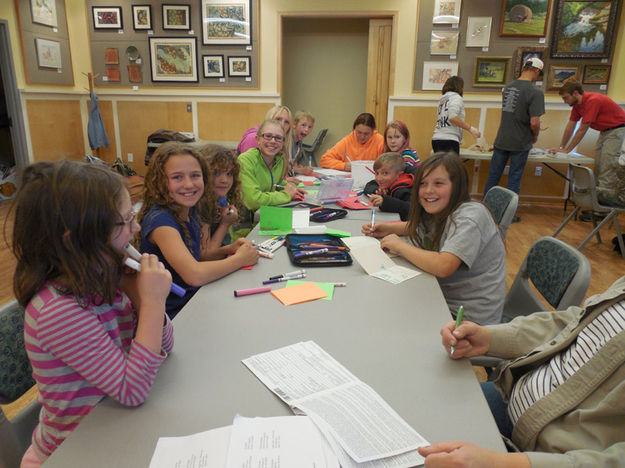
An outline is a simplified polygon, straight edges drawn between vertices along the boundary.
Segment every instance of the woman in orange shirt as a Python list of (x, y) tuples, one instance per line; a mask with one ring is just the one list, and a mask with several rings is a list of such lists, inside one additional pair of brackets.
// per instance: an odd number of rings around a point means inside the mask
[(338, 142), (321, 157), (320, 163), (321, 167), (347, 171), (351, 171), (351, 161), (362, 160), (374, 160), (383, 152), (384, 146), (384, 137), (376, 131), (376, 126), (374, 116), (368, 113), (361, 113), (355, 120), (353, 124), (353, 131)]

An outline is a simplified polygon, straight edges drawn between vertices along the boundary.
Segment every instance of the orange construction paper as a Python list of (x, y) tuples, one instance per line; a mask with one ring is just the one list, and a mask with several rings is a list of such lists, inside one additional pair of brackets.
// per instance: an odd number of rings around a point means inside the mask
[(313, 282), (306, 282), (303, 283), (271, 291), (271, 294), (277, 299), (285, 305), (291, 305), (306, 302), (323, 298), (329, 296), (323, 289)]

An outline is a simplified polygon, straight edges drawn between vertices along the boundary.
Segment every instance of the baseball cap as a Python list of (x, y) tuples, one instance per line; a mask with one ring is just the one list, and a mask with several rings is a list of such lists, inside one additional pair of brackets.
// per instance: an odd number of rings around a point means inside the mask
[(538, 58), (534, 57), (530, 58), (525, 62), (524, 67), (530, 66), (536, 68), (540, 70), (543, 70), (544, 65), (543, 61)]

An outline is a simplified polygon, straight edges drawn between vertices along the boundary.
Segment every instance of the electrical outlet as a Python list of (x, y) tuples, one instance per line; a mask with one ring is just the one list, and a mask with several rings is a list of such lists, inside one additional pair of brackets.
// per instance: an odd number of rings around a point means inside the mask
[(187, 104), (187, 112), (192, 112), (192, 106), (191, 104)]
[(507, 164), (504, 169), (504, 175), (508, 175), (509, 173), (509, 167)]
[(128, 153), (127, 156), (127, 161), (129, 162), (133, 162), (134, 158), (133, 154), (132, 153)]
[(535, 176), (540, 177), (542, 174), (542, 166), (536, 166), (535, 169)]

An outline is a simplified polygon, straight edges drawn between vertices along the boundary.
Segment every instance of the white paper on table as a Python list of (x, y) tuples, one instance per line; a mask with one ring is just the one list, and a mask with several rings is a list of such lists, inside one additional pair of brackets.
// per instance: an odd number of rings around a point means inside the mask
[(298, 179), (302, 182), (314, 182), (318, 180), (318, 178), (314, 176), (298, 175), (295, 177)]
[(319, 417), (325, 421), (325, 427), (320, 427), (325, 436), (329, 432), (340, 444), (353, 460), (360, 463), (401, 454), (429, 444), (413, 429), (370, 387), (358, 379), (314, 342), (307, 341), (253, 356), (242, 361), (264, 384), (292, 407), (294, 411), (299, 410), (312, 417), (314, 423)]
[(352, 175), (348, 172), (333, 169), (323, 168), (319, 168), (314, 170), (314, 172), (323, 176), (340, 176), (347, 177), (345, 176), (350, 176)]
[(307, 416), (287, 416), (263, 418), (248, 418), (237, 415), (234, 419), (227, 459), (227, 468), (253, 467), (282, 467), (339, 468), (338, 460), (317, 428)]
[(342, 239), (343, 243), (349, 248), (352, 249), (360, 247), (373, 247), (380, 248), (380, 241), (376, 238), (369, 236), (353, 236), (347, 237)]
[(292, 209), (292, 229), (299, 228), (304, 228), (309, 227), (310, 210), (307, 208), (303, 209)]
[(368, 274), (375, 277), (389, 282), (393, 284), (398, 284), (406, 280), (415, 277), (421, 272), (395, 264), (384, 251), (380, 248), (379, 243), (376, 245), (370, 242), (364, 243), (361, 245), (357, 243), (359, 246), (355, 248), (350, 248), (350, 253), (358, 262)]
[(379, 271), (371, 274), (371, 276), (387, 281), (393, 284), (397, 284), (421, 274), (420, 272), (395, 264), (390, 268), (386, 268)]
[(227, 426), (182, 437), (162, 437), (158, 439), (156, 447), (148, 468), (175, 468), (182, 467), (186, 468), (217, 467), (225, 467), (230, 440), (231, 426)]

